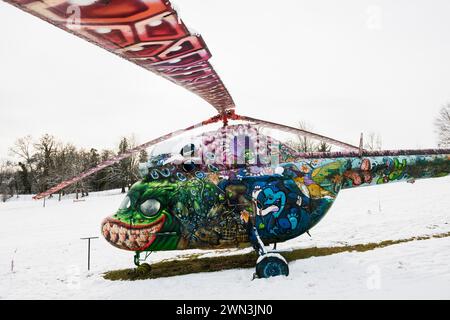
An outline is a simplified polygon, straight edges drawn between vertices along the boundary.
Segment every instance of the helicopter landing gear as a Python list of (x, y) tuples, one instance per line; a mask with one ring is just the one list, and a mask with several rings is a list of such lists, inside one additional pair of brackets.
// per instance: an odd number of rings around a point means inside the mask
[(268, 278), (278, 276), (289, 276), (289, 269), (288, 264), (284, 257), (280, 254), (276, 252), (272, 251), (267, 251), (264, 246), (264, 244), (260, 238), (256, 228), (253, 227), (251, 234), (251, 238), (253, 246), (259, 255), (259, 257), (256, 263), (256, 271), (253, 276), (253, 279), (260, 278)]
[(137, 268), (135, 270), (138, 274), (143, 275), (150, 273), (151, 269), (151, 267), (149, 263), (140, 263), (146, 261), (149, 256), (150, 256), (151, 252), (145, 252), (145, 256), (144, 259), (141, 259), (140, 254), (140, 252), (135, 252), (134, 259), (134, 264), (135, 264)]
[(152, 252), (150, 251), (146, 251), (143, 260), (141, 257), (141, 252), (137, 251), (136, 251), (134, 257), (134, 263), (136, 267), (139, 267), (141, 264), (141, 262), (145, 262), (151, 254)]
[(139, 267), (140, 263), (140, 252), (136, 252), (134, 256), (134, 263), (136, 267)]

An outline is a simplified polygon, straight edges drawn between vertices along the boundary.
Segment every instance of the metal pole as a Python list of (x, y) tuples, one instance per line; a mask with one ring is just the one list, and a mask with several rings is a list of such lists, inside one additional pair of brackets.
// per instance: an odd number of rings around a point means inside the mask
[(88, 271), (90, 271), (90, 244), (91, 240), (89, 237), (88, 242)]
[(88, 261), (88, 271), (90, 271), (90, 250), (91, 244), (90, 246), (91, 240), (92, 239), (97, 239), (100, 237), (88, 237), (84, 238), (79, 238), (82, 240), (88, 240), (88, 251), (87, 255)]

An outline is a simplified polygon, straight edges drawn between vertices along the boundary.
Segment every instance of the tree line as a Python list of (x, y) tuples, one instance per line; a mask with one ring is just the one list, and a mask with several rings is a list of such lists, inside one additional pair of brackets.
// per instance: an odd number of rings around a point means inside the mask
[[(46, 134), (36, 140), (29, 136), (17, 139), (14, 145), (10, 148), (10, 152), (17, 161), (5, 161), (0, 164), (0, 200), (5, 201), (10, 197), (19, 194), (34, 194), (45, 191), (56, 184), (79, 174), (118, 154), (122, 153), (135, 146), (134, 138), (123, 137), (120, 141), (116, 150), (98, 150), (94, 148), (87, 149), (79, 148), (70, 143), (63, 143), (59, 141), (52, 135)], [(88, 195), (90, 191), (100, 191), (119, 188), (124, 192), (139, 176), (138, 166), (140, 162), (146, 162), (148, 157), (147, 151), (143, 150), (139, 154), (126, 159), (62, 190), (60, 195), (67, 193), (75, 193), (83, 197)]]

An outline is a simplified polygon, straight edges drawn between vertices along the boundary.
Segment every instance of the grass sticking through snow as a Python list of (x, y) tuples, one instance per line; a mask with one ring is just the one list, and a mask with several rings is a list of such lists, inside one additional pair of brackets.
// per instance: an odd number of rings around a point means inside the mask
[[(152, 264), (150, 268), (145, 264), (139, 268), (110, 271), (104, 274), (104, 278), (110, 280), (135, 280), (154, 279), (164, 277), (169, 277), (188, 274), (206, 272), (213, 272), (232, 269), (245, 268), (254, 268), (258, 257), (255, 252), (245, 254), (237, 255), (200, 258), (199, 255), (194, 255), (189, 259), (164, 261)], [(288, 262), (312, 257), (325, 256), (345, 252), (363, 252), (398, 244), (414, 241), (428, 240), (435, 238), (442, 238), (450, 236), (450, 232), (439, 234), (431, 235), (395, 240), (388, 240), (376, 243), (372, 243), (331, 247), (321, 247), (303, 248), (281, 253)]]

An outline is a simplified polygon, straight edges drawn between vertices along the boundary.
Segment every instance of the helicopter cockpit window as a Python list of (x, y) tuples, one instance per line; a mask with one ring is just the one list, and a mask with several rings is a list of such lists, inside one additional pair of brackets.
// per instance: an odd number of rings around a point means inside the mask
[(180, 154), (184, 157), (194, 157), (196, 153), (196, 148), (195, 144), (191, 143), (186, 145), (181, 149)]
[(192, 160), (188, 160), (183, 163), (182, 167), (185, 172), (191, 172), (195, 170), (196, 169), (196, 165)]
[(150, 200), (146, 200), (145, 202), (141, 204), (140, 208), (143, 214), (147, 216), (152, 216), (158, 213), (161, 207), (160, 202), (154, 199), (148, 199)]
[(131, 202), (130, 197), (128, 196), (126, 196), (123, 200), (119, 208), (119, 210), (125, 210), (129, 208), (130, 208)]
[(186, 161), (190, 160), (199, 156), (200, 148), (198, 146), (202, 144), (194, 138), (189, 138), (187, 142), (185, 137), (174, 141), (160, 143), (154, 147), (149, 156), (149, 160), (147, 163), (147, 167), (156, 167), (163, 166), (169, 164), (181, 164)]

